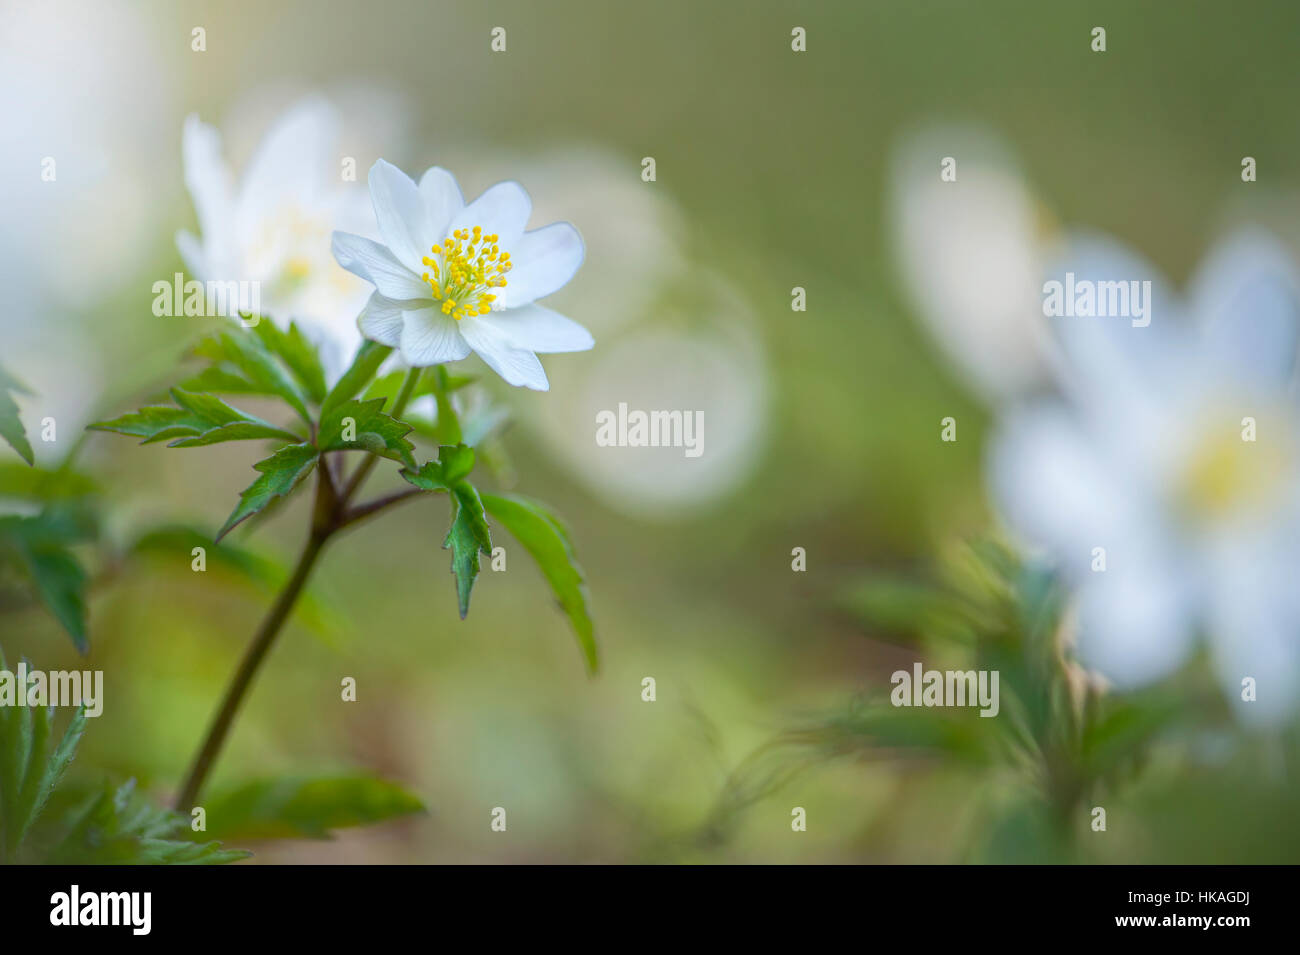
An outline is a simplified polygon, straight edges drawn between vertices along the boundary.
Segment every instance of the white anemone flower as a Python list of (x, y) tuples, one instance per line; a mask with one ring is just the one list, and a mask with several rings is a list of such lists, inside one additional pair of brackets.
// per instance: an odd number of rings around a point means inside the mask
[(467, 205), (453, 176), (443, 168), (429, 168), (418, 185), (392, 164), (379, 159), (368, 174), (371, 197), (383, 244), (343, 232), (335, 232), (332, 251), (340, 264), (376, 287), (358, 324), (365, 337), (400, 350), (401, 359), (415, 368), (464, 359), (473, 351), (508, 383), (544, 391), (550, 386), (537, 354), (588, 350), (595, 344), (585, 327), (535, 302), (567, 284), (585, 257), (582, 240), (573, 225), (561, 222), (525, 233), (532, 202), (518, 182), (500, 182)]
[[(193, 115), (186, 120), (183, 136), (184, 177), (195, 205), (202, 238), (181, 231), (176, 241), (189, 272), (203, 282), (240, 282), (240, 309), (257, 310), (283, 327), (292, 319), (320, 349), (328, 376), (335, 379), (362, 340), (354, 322), (368, 295), (366, 285), (339, 267), (329, 253), (329, 236), (339, 227), (373, 234), (374, 224), (362, 188), (342, 181), (338, 151), (340, 121), (337, 111), (320, 97), (308, 97), (284, 113), (264, 135), (237, 188), (222, 154), (220, 134)], [(247, 293), (256, 288), (256, 300)]]
[[(1027, 540), (1048, 550), (1073, 586), (1079, 659), (1121, 689), (1150, 683), (1177, 671), (1204, 637), (1224, 693), (1245, 721), (1267, 725), (1288, 718), (1300, 700), (1300, 440), (1300, 415), (1294, 385), (1300, 314), (1300, 279), (1287, 252), (1262, 232), (1240, 232), (1215, 247), (1193, 282), (1186, 310), (1155, 280), (1155, 269), (1107, 239), (1075, 240), (1062, 264), (1080, 280), (1152, 280), (1149, 327), (1137, 327), (1126, 317), (1052, 318), (1059, 341), (1061, 400), (1040, 399), (1006, 411), (990, 447), (990, 484), (1001, 511)], [(1248, 679), (1254, 681), (1256, 700), (1243, 700)]]

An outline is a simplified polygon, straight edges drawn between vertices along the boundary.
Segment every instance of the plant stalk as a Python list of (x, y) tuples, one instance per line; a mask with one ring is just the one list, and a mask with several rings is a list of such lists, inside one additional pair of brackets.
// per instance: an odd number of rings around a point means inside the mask
[[(310, 534), (291, 576), (258, 628), (225, 692), (220, 708), (212, 721), (175, 802), (177, 811), (188, 812), (193, 808), (230, 732), (241, 705), (257, 673), (296, 604), (326, 543), (339, 530), (414, 495), (406, 492), (400, 492), (349, 510), (348, 504), (379, 459), (370, 454), (358, 467), (345, 489), (340, 493), (327, 462), (323, 460), (318, 465), (317, 491)], [(409, 372), (390, 414), (399, 418), (410, 399), (422, 369), (413, 368)]]

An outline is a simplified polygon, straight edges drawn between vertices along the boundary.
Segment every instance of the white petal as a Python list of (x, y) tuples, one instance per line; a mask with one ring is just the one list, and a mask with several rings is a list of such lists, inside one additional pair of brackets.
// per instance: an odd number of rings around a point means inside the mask
[(428, 285), (398, 261), (386, 247), (363, 237), (341, 232), (334, 232), (332, 242), (332, 250), (336, 259), (343, 268), (369, 281), (387, 298), (400, 300), (421, 299), (430, 294)]
[[(1298, 569), (1291, 534), (1284, 534), (1282, 541), (1270, 543), (1238, 538), (1219, 548), (1212, 559), (1209, 592), (1209, 624), (1211, 653), (1225, 697), (1242, 720), (1256, 725), (1276, 725), (1294, 714), (1300, 701), (1300, 604), (1295, 584)], [(1256, 699), (1250, 703), (1241, 699), (1242, 679), (1252, 677), (1256, 684)]]
[(430, 229), (425, 210), (425, 201), (416, 185), (404, 172), (381, 158), (373, 164), (369, 174), (370, 193), (379, 230), (384, 242), (399, 261), (418, 274), (422, 269), (422, 258), (429, 254), (433, 241), (442, 238)]
[(314, 206), (326, 192), (336, 155), (340, 121), (336, 110), (324, 98), (313, 96), (300, 101), (280, 116), (264, 136), (245, 171), (238, 200), (237, 219), (241, 235), (246, 235), (273, 210), (288, 202), (295, 202), (308, 207)]
[[(1040, 287), (1044, 244), (1037, 233), (1035, 200), (1005, 146), (980, 129), (944, 123), (923, 128), (900, 141), (891, 161), (891, 219), (900, 270), (920, 317), (950, 361), (992, 403), (1031, 393), (1048, 372), (1042, 359), (1047, 330), (1042, 313)], [(960, 183), (944, 182), (931, 173), (931, 158), (939, 148), (939, 156), (962, 156)]]
[[(1059, 259), (1048, 267), (1046, 280), (1060, 282), (1063, 294), (1072, 273), (1076, 296), (1083, 283), (1118, 282), (1132, 290), (1131, 282), (1149, 283), (1150, 297), (1138, 286), (1146, 312), (1145, 318), (1117, 316), (1045, 316), (1059, 346), (1056, 369), (1065, 391), (1086, 406), (1123, 409), (1147, 405), (1186, 380), (1191, 343), (1182, 314), (1182, 306), (1154, 265), (1118, 241), (1102, 234), (1080, 232), (1070, 235)], [(1133, 321), (1149, 321), (1147, 326), (1134, 326)], [(1130, 312), (1135, 311), (1135, 302), (1129, 302)]]
[(1285, 247), (1265, 231), (1243, 230), (1218, 243), (1198, 271), (1190, 294), (1204, 331), (1204, 353), (1207, 361), (1227, 371), (1241, 383), (1284, 385), (1295, 369), (1300, 328), (1300, 277)]
[(517, 346), (538, 353), (556, 353), (582, 351), (593, 348), (594, 340), (589, 332), (578, 323), (556, 312), (538, 305), (528, 305), (523, 307), (491, 312), (487, 315), (476, 317), (479, 323), (489, 325)]
[(553, 293), (569, 282), (584, 260), (584, 248), (582, 240), (576, 229), (569, 223), (560, 222), (524, 234), (510, 252), (514, 266), (507, 276), (507, 284), (501, 296), (501, 304), (507, 308), (522, 306)]
[(1193, 622), (1188, 613), (1189, 593), (1181, 580), (1159, 563), (1139, 560), (1127, 565), (1110, 561), (1107, 571), (1094, 574), (1078, 595), (1078, 657), (1085, 666), (1098, 671), (1120, 688), (1142, 686), (1171, 674), (1186, 660), (1193, 646)]
[(531, 211), (531, 199), (517, 182), (509, 181), (496, 184), (491, 187), (452, 218), (449, 232), (478, 225), (486, 233), (499, 235), (499, 247), (504, 251), (510, 251), (512, 259), (515, 254), (512, 250), (522, 235)]
[(451, 219), (465, 208), (465, 203), (460, 189), (453, 175), (448, 171), (440, 167), (432, 167), (423, 174), (419, 184), (419, 190), (424, 201), (427, 220), (433, 235), (431, 242), (445, 237), (450, 231)]
[(411, 302), (404, 302), (388, 299), (376, 291), (371, 296), (358, 320), (358, 326), (362, 334), (369, 339), (391, 347), (397, 347), (400, 343), (400, 339), (403, 326), (403, 310), (415, 307)]
[(549, 390), (549, 384), (540, 362), (532, 351), (514, 344), (509, 338), (495, 327), (477, 317), (468, 317), (460, 321), (460, 333), (478, 355), (509, 384), (544, 391)]
[[(183, 129), (182, 142), (184, 178), (194, 203), (200, 231), (205, 244), (215, 249), (228, 248), (232, 241), (234, 202), (231, 174), (221, 155), (221, 138), (216, 130), (200, 121), (195, 114), (186, 119)], [(206, 261), (206, 265), (221, 268), (229, 263)]]
[(445, 315), (440, 310), (431, 307), (415, 310), (407, 310), (402, 313), (403, 323), (400, 338), (401, 356), (412, 367), (422, 367), (462, 359), (468, 356), (470, 347), (459, 333), (456, 320)]
[(1045, 548), (1075, 580), (1089, 573), (1093, 546), (1113, 547), (1118, 536), (1141, 532), (1144, 537), (1155, 533), (1146, 529), (1151, 511), (1139, 479), (1127, 461), (1084, 429), (1060, 406), (1044, 403), (1007, 413), (990, 440), (987, 467), (989, 484), (995, 503), (1013, 528), (1032, 544)]
[(192, 276), (206, 280), (211, 276), (206, 263), (206, 258), (200, 240), (190, 232), (183, 230), (178, 230), (176, 237), (176, 243), (186, 268)]

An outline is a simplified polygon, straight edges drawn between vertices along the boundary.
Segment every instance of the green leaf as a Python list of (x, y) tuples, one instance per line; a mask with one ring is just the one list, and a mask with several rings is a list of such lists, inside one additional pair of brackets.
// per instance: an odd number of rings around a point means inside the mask
[(48, 509), (35, 516), (0, 516), (0, 556), (12, 556), (21, 571), (28, 577), (37, 596), (70, 636), (79, 652), (88, 652), (85, 594), (87, 576), (70, 547), (91, 533), (85, 522), (68, 512)]
[(27, 498), (40, 501), (49, 501), (80, 497), (95, 493), (99, 489), (96, 481), (89, 476), (64, 467), (54, 470), (24, 465), (7, 458), (0, 461), (0, 496)]
[(475, 450), (464, 445), (439, 447), (439, 460), (426, 462), (416, 473), (404, 468), (400, 473), (402, 477), (415, 487), (434, 492), (449, 491), (472, 471), (475, 460)]
[(409, 467), (416, 466), (411, 453), (415, 446), (404, 437), (411, 432), (411, 426), (383, 413), (384, 398), (376, 398), (368, 401), (346, 400), (322, 416), (316, 443), (320, 451), (345, 450), (361, 450), (404, 463)]
[(372, 379), (382, 364), (392, 352), (392, 348), (367, 340), (360, 346), (352, 364), (326, 396), (321, 405), (322, 417), (344, 402), (356, 396)]
[(568, 618), (577, 638), (589, 671), (593, 673), (598, 669), (598, 654), (583, 572), (576, 561), (570, 535), (561, 521), (543, 505), (530, 499), (514, 495), (483, 495), (482, 502), (488, 513), (502, 523), (535, 560), (546, 578), (561, 608)]
[(273, 321), (262, 320), (254, 327), (265, 348), (282, 360), (303, 390), (312, 401), (318, 404), (324, 399), (327, 390), (324, 371), (315, 347), (306, 337), (296, 323), (291, 323), (287, 332), (279, 328)]
[(452, 523), (442, 547), (452, 550), (452, 572), (456, 575), (459, 613), (462, 620), (468, 613), (471, 591), (479, 571), (479, 553), (491, 554), (492, 546), (483, 503), (476, 489), (463, 480), (451, 488), (453, 506)]
[(218, 842), (195, 842), (190, 837), (189, 816), (155, 806), (137, 794), (132, 780), (115, 790), (107, 785), (71, 811), (54, 838), (48, 841), (38, 861), (44, 864), (84, 865), (163, 864), (223, 864), (249, 857), (248, 851), (223, 849)]
[[(220, 375), (210, 376), (206, 384), (212, 385), (218, 377), (229, 386), (221, 390), (280, 397), (308, 424), (312, 420), (306, 408), (307, 395), (288, 370), (276, 360), (255, 331), (234, 327), (231, 331), (220, 332), (201, 341), (194, 348), (195, 356), (213, 361)], [(197, 383), (192, 379), (185, 384), (193, 388)]]
[[(171, 568), (187, 574), (191, 572), (194, 547), (204, 548), (208, 573), (226, 573), (233, 580), (250, 584), (261, 594), (274, 595), (290, 577), (290, 569), (276, 559), (227, 541), (214, 545), (210, 531), (182, 524), (170, 524), (153, 528), (140, 536), (129, 547), (130, 556), (153, 560), (159, 567)], [(338, 627), (338, 612), (327, 605), (317, 590), (309, 584), (300, 596), (294, 615), (319, 636), (332, 640)]]
[(0, 436), (30, 465), (34, 463), (33, 450), (26, 436), (24, 427), (18, 413), (18, 407), (10, 393), (30, 394), (29, 390), (0, 367)]
[(183, 409), (170, 406), (145, 406), (134, 412), (130, 412), (115, 418), (89, 425), (88, 430), (110, 431), (143, 438), (142, 444), (200, 434), (212, 427), (212, 423)]
[(191, 392), (181, 388), (173, 388), (170, 393), (177, 406), (148, 406), (111, 420), (90, 425), (90, 429), (116, 432), (141, 437), (148, 443), (172, 439), (169, 447), (193, 447), (233, 440), (266, 439), (301, 442), (301, 436), (232, 407), (214, 395)]
[[(40, 814), (71, 760), (86, 723), (84, 705), (78, 708), (53, 753), (47, 753), (55, 711), (53, 707), (0, 707), (0, 811), (0, 860), (12, 859), (33, 823)], [(0, 651), (0, 669), (8, 668)]]
[[(151, 806), (136, 796), (130, 783), (115, 792), (107, 788), (80, 806), (61, 790), (64, 773), (72, 761), (87, 724), (84, 704), (77, 709), (56, 746), (50, 751), (55, 707), (0, 707), (0, 862), (35, 864), (158, 863), (221, 863), (246, 857), (249, 853), (222, 849), (218, 843), (197, 844), (188, 837), (188, 817)], [(8, 668), (0, 650), (0, 671)], [(55, 811), (56, 796), (64, 805)]]
[(240, 522), (262, 510), (275, 499), (287, 496), (309, 474), (316, 464), (319, 453), (311, 444), (302, 443), (283, 447), (270, 457), (254, 465), (254, 469), (262, 473), (242, 494), (239, 503), (216, 536), (215, 540), (219, 541)]
[(376, 778), (351, 776), (314, 779), (281, 778), (253, 781), (207, 801), (207, 821), (211, 833), (224, 839), (327, 838), (332, 830), (373, 824), (427, 811), (420, 799), (402, 787)]

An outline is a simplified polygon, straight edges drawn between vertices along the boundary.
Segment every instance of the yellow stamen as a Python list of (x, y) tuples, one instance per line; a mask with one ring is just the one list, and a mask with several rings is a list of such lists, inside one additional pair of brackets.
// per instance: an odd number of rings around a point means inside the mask
[(442, 302), (441, 311), (457, 319), (488, 314), (498, 297), (487, 290), (506, 287), (505, 274), (512, 269), (509, 253), (499, 251), (497, 234), (484, 234), (481, 225), (468, 229), (458, 229), (440, 243), (432, 246), (429, 255), (423, 257), (422, 262), (432, 270), (422, 275), (423, 281), (429, 285), (434, 299)]

